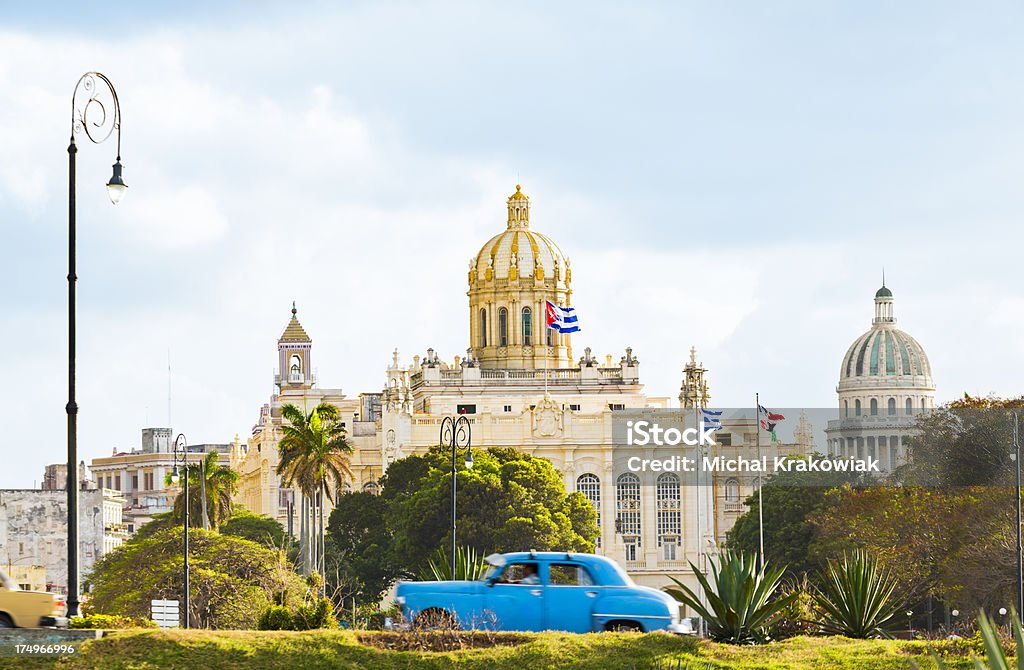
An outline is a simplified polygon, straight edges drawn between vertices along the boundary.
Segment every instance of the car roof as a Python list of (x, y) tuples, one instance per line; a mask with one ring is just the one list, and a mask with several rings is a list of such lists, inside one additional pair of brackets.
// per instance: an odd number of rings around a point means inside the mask
[(545, 560), (549, 561), (556, 560), (576, 560), (586, 562), (604, 562), (608, 563), (612, 561), (605, 557), (593, 554), (570, 552), (565, 552), (543, 551), (537, 552), (531, 551), (529, 552), (510, 552), (501, 555), (509, 562), (516, 561)]

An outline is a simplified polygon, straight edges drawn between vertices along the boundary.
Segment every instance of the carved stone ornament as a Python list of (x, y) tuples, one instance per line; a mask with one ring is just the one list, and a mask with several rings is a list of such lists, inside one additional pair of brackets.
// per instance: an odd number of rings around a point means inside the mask
[(563, 429), (563, 413), (560, 406), (552, 400), (549, 395), (546, 395), (536, 406), (533, 411), (533, 430), (535, 434), (541, 437), (553, 437), (561, 433)]

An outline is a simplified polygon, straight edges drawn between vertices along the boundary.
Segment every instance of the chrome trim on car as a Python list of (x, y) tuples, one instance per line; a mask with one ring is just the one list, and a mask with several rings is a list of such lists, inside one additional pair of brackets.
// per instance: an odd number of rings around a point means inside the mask
[(603, 617), (626, 618), (664, 619), (672, 619), (671, 615), (647, 615), (625, 614), (607, 614), (609, 613), (601, 614), (596, 613), (591, 615), (594, 617)]

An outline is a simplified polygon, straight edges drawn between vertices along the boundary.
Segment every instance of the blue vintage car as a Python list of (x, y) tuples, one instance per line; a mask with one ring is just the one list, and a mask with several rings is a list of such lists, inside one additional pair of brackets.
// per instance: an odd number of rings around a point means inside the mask
[(406, 621), (423, 624), (447, 620), (465, 629), (486, 629), (512, 631), (532, 631), (555, 630), (583, 633), (613, 630), (664, 631), (692, 634), (688, 621), (680, 624), (680, 604), (665, 593), (649, 587), (637, 586), (617, 563), (603, 556), (561, 552), (516, 552), (488, 556), (489, 569), (479, 581), (399, 582), (395, 596)]

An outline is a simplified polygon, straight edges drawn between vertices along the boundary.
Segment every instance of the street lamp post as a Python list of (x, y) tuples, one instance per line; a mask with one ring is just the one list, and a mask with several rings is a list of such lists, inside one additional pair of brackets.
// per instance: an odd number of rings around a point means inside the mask
[(77, 616), (79, 607), (78, 504), (79, 473), (78, 468), (77, 442), (76, 363), (76, 150), (75, 134), (82, 133), (94, 144), (103, 143), (116, 129), (117, 133), (117, 153), (112, 175), (107, 185), (108, 195), (115, 205), (121, 200), (127, 188), (122, 177), (122, 166), (120, 161), (121, 117), (117, 94), (110, 80), (100, 72), (88, 72), (81, 77), (75, 87), (72, 102), (72, 122), (70, 143), (67, 150), (69, 158), (69, 250), (68, 293), (69, 335), (67, 425), (68, 470), (67, 479), (68, 515), (68, 585), (67, 612), (69, 617)]
[[(183, 590), (183, 628), (188, 629), (190, 625), (190, 606), (189, 602), (190, 588), (189, 547), (189, 477), (187, 457), (187, 440), (183, 434), (179, 434), (175, 440), (173, 450), (173, 458), (174, 466), (171, 477), (172, 483), (177, 484), (184, 478), (183, 490), (184, 528), (184, 546), (183, 551), (184, 559)], [(182, 469), (180, 475), (178, 468), (179, 454), (182, 465)]]
[(1011, 456), (1015, 463), (1016, 475), (1016, 548), (1017, 617), (1024, 616), (1024, 566), (1022, 566), (1022, 553), (1024, 553), (1024, 546), (1022, 546), (1022, 516), (1021, 483), (1020, 450), (1018, 430), (1018, 413), (1013, 411), (1013, 451)]
[(450, 558), (452, 579), (456, 579), (456, 494), (457, 490), (456, 469), (456, 455), (458, 450), (462, 448), (468, 449), (465, 463), (466, 469), (473, 468), (473, 460), (471, 442), (471, 424), (465, 415), (459, 415), (457, 419), (449, 416), (442, 420), (440, 432), (440, 443), (442, 447), (450, 447), (452, 459), (451, 464), (452, 485), (451, 489), (452, 501), (452, 549)]

